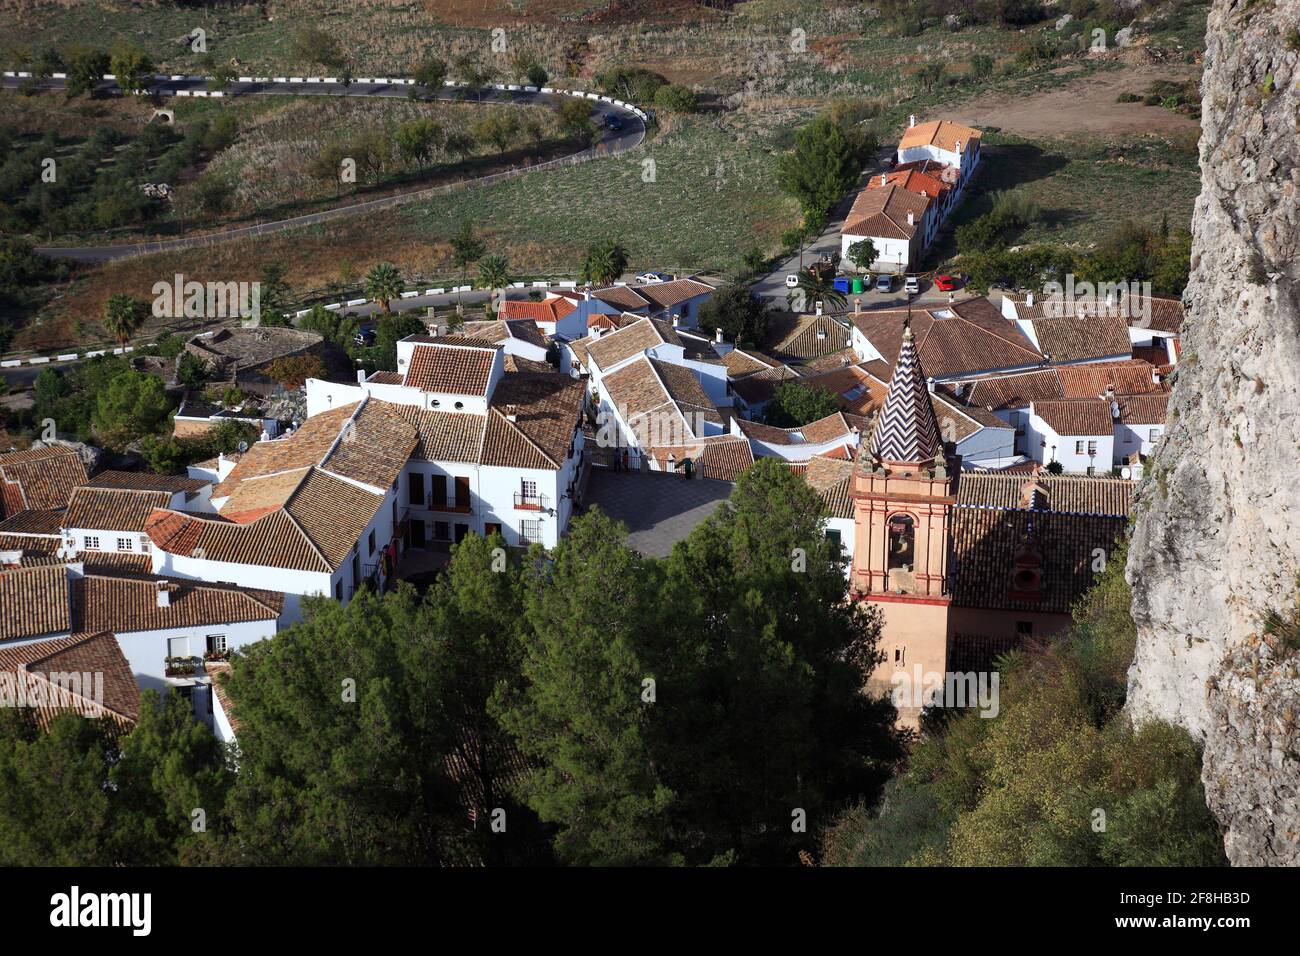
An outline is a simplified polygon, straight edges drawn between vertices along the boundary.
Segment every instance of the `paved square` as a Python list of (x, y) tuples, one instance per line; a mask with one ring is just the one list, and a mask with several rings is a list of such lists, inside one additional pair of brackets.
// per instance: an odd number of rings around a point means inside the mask
[(733, 486), (730, 482), (693, 478), (688, 480), (679, 475), (655, 472), (646, 473), (592, 469), (585, 498), (585, 507), (598, 506), (607, 514), (623, 522), (629, 530), (628, 546), (646, 556), (666, 558), (675, 543), (687, 537), (692, 530), (710, 516), (729, 495)]

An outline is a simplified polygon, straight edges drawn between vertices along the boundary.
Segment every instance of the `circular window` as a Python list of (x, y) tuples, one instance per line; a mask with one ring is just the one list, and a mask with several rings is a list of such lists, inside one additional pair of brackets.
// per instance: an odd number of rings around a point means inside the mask
[(463, 410), (464, 406), (463, 402), (457, 401), (454, 407), (458, 410)]
[(436, 408), (440, 406), (440, 401), (436, 399), (430, 399), (430, 408)]

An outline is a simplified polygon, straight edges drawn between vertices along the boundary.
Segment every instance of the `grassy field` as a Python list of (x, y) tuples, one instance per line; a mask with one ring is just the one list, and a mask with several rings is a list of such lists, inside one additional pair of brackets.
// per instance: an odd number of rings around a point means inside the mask
[[(0, 29), (35, 49), (91, 37), (102, 47), (127, 39), (144, 46), (165, 70), (198, 69), (198, 57), (181, 41), (197, 25), (206, 29), (213, 54), (244, 72), (318, 72), (291, 60), (291, 32), (304, 22), (324, 28), (349, 50), (355, 75), (408, 73), (423, 56), (468, 53), (508, 71), (508, 54), (494, 59), (488, 49), (493, 27), (504, 29), (509, 49), (532, 50), (556, 81), (592, 88), (594, 75), (616, 64), (643, 66), (698, 90), (705, 112), (670, 122), (633, 154), (555, 170), (323, 227), (196, 251), (111, 264), (81, 273), (49, 303), (20, 344), (53, 346), (95, 333), (103, 301), (113, 290), (145, 295), (152, 283), (180, 271), (196, 279), (253, 279), (266, 261), (283, 261), (295, 293), (326, 294), (381, 259), (396, 262), (413, 281), (450, 275), (448, 237), (463, 220), (472, 221), (520, 273), (574, 271), (588, 242), (618, 236), (631, 248), (635, 268), (734, 270), (746, 250), (776, 251), (780, 234), (798, 220), (797, 208), (775, 188), (775, 156), (790, 147), (794, 132), (835, 97), (868, 97), (880, 107), (877, 123), (886, 142), (896, 138), (909, 116), (953, 115), (972, 102), (1031, 102), (1049, 92), (1065, 97), (1091, 77), (1124, 79), (1136, 64), (1167, 63), (1195, 72), (1206, 3), (1185, 3), (1140, 29), (1141, 47), (1128, 56), (1039, 61), (1024, 52), (1034, 41), (1059, 40), (1050, 22), (1021, 31), (986, 24), (952, 31), (939, 24), (904, 32), (870, 16), (868, 6), (831, 0), (747, 0), (726, 14), (683, 0), (614, 9), (594, 0), (426, 0), (418, 4), (383, 0), (269, 0), (262, 15), (252, 6), (180, 8), (101, 0), (72, 5), (0, 0)], [(1019, 134), (1013, 125), (989, 136), (988, 161), (957, 222), (987, 211), (988, 193), (1018, 186), (1037, 199), (1047, 214), (1024, 238), (1090, 243), (1125, 219), (1167, 214), (1171, 226), (1187, 226), (1198, 185), (1195, 153), (1183, 131), (1165, 130), (1156, 135), (1077, 129), (1067, 117), (1058, 129)], [(181, 117), (228, 108), (251, 109), (245, 162), (287, 155), (282, 144), (311, 141), (277, 105), (233, 100), (185, 103)], [(347, 105), (338, 116), (314, 117), (322, 130), (355, 126)], [(971, 60), (978, 54), (992, 58), (991, 75), (974, 77)], [(943, 64), (944, 75), (928, 85), (916, 73), (933, 62)], [(264, 199), (277, 191), (270, 182), (247, 188)], [(1164, 110), (1133, 105), (1158, 120)], [(654, 160), (654, 178), (647, 178), (644, 160)]]

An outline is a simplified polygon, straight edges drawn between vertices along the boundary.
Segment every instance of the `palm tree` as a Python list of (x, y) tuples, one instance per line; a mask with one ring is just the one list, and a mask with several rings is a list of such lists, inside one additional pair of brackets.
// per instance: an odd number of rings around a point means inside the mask
[(118, 293), (110, 296), (106, 303), (103, 326), (123, 348), (127, 345), (131, 337), (145, 322), (145, 304), (126, 294)]
[(483, 257), (479, 262), (479, 278), (483, 287), (492, 290), (503, 289), (509, 285), (511, 281), (508, 259), (503, 255), (499, 254), (491, 254)]
[(384, 312), (390, 312), (390, 301), (400, 296), (404, 286), (403, 280), (397, 266), (383, 261), (370, 269), (365, 278), (365, 290), (367, 297), (378, 303)]
[(618, 279), (627, 268), (629, 257), (626, 247), (619, 240), (606, 240), (594, 244), (588, 248), (581, 276), (582, 281), (592, 283), (599, 286), (608, 286)]
[(800, 274), (796, 291), (804, 293), (805, 303), (821, 301), (826, 311), (837, 311), (847, 309), (848, 301), (846, 295), (834, 288), (833, 280), (805, 272)]

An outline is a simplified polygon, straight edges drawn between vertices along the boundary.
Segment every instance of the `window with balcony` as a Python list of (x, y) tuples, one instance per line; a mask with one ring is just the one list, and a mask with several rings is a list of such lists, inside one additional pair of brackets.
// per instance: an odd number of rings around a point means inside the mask
[(521, 479), (520, 490), (515, 493), (514, 502), (516, 509), (542, 511), (546, 506), (545, 496), (539, 495), (537, 483), (531, 480)]

